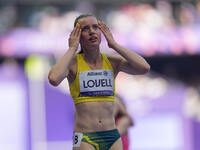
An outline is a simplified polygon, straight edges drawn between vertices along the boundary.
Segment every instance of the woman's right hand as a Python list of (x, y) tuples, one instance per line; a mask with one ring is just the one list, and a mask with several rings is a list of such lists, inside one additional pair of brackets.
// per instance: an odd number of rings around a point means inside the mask
[(70, 49), (74, 49), (77, 50), (79, 45), (81, 32), (81, 28), (79, 23), (77, 23), (77, 24), (71, 33), (69, 39), (69, 47)]

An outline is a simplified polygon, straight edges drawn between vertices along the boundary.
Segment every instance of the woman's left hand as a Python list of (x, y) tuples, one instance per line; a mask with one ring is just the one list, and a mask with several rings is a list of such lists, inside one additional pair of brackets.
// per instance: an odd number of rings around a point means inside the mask
[(114, 48), (114, 46), (116, 43), (110, 30), (103, 22), (99, 21), (98, 20), (98, 24), (100, 29), (103, 33), (107, 41), (108, 45), (110, 48)]

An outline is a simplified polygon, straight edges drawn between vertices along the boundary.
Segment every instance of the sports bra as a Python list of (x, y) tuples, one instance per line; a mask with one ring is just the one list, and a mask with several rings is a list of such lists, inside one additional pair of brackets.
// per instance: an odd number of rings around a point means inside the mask
[(88, 65), (84, 59), (83, 53), (79, 53), (81, 54), (76, 54), (77, 64), (77, 73), (75, 79), (70, 85), (70, 92), (72, 97), (75, 104), (79, 103), (95, 101), (114, 101), (115, 90), (115, 86), (114, 71), (110, 62), (105, 54), (101, 53), (102, 59), (103, 60), (102, 67), (103, 68), (99, 69), (92, 70)]

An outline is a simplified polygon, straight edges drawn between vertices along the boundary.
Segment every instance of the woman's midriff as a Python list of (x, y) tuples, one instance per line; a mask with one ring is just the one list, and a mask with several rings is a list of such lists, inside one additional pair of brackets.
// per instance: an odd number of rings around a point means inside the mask
[(102, 101), (98, 102), (90, 102), (80, 103), (75, 105), (76, 109), (75, 122), (74, 131), (77, 132), (92, 132), (99, 131), (110, 130), (116, 128), (115, 124), (114, 115), (114, 102), (105, 101)]

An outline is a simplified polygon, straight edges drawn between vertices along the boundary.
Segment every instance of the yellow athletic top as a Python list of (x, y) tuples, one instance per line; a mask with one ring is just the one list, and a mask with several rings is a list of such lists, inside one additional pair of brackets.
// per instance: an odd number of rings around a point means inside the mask
[(77, 62), (77, 73), (74, 81), (71, 83), (70, 88), (70, 92), (75, 104), (80, 103), (94, 101), (114, 101), (115, 88), (114, 71), (110, 62), (105, 54), (101, 53), (103, 62), (102, 67), (101, 69), (91, 70), (90, 68), (84, 59), (83, 54), (83, 53), (79, 54), (76, 54)]

